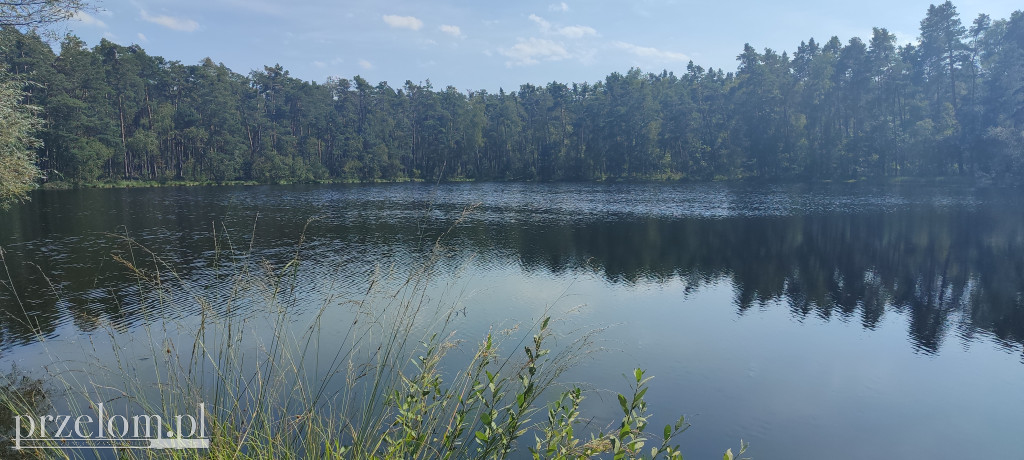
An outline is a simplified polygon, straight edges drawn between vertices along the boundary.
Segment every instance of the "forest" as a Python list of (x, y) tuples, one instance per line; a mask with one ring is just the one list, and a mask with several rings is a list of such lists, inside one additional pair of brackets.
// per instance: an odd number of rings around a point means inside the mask
[(397, 88), (387, 82), (371, 83), (360, 77), (329, 79), (323, 83), (300, 81), (278, 64), (242, 75), (209, 58), (192, 65), (149, 55), (139, 45), (123, 46), (104, 40), (93, 48), (71, 34), (54, 45), (36, 33), (9, 26), (0, 29), (0, 75), (23, 86), (23, 105), (38, 107), (37, 156), (44, 182), (69, 185), (127, 181), (259, 182), (445, 180), (719, 180), (753, 178), (805, 180), (832, 180), (903, 176), (936, 177), (960, 176), (1007, 182), (1024, 180), (1024, 12), (1016, 11), (1007, 19), (992, 20), (987, 14), (964, 22), (949, 1), (927, 8), (916, 43), (900, 44), (889, 30), (875, 27), (870, 38), (806, 40), (791, 53), (744, 46), (734, 73), (688, 64), (685, 73), (647, 73), (635, 68), (592, 83), (524, 84), (512, 91), (463, 91), (407, 81)]

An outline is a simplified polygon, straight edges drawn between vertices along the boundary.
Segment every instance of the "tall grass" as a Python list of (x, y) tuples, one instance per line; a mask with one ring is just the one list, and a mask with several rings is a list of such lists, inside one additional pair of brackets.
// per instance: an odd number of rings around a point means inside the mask
[[(208, 450), (155, 451), (123, 448), (117, 457), (233, 458), (465, 459), (470, 458), (681, 458), (675, 438), (689, 426), (683, 418), (655, 433), (649, 431), (646, 395), (648, 378), (640, 368), (632, 372), (630, 391), (618, 396), (622, 419), (603, 425), (579, 413), (585, 394), (578, 386), (560, 384), (562, 374), (596, 349), (594, 342), (600, 330), (561, 336), (553, 330), (567, 312), (548, 307), (536, 320), (504, 330), (493, 329), (474, 343), (459, 339), (457, 328), (459, 290), (455, 284), (441, 282), (438, 267), (448, 252), (439, 236), (423, 262), (410, 267), (380, 266), (370, 277), (366, 291), (356, 300), (345, 299), (329, 286), (317, 300), (317, 308), (309, 312), (309, 299), (296, 294), (310, 282), (303, 274), (305, 230), (289, 260), (278, 266), (254, 254), (254, 237), (238, 248), (223, 230), (215, 236), (214, 264), (225, 289), (211, 290), (194, 287), (166, 260), (124, 235), (124, 250), (114, 256), (136, 278), (142, 322), (129, 334), (108, 323), (104, 340), (92, 340), (86, 361), (53, 356), (42, 375), (26, 376), (17, 370), (0, 379), (0, 417), (45, 414), (55, 401), (74, 414), (94, 413), (99, 404), (130, 414), (163, 414), (167, 430), (173, 414), (194, 413), (197, 404), (205, 403), (211, 445)], [(13, 452), (25, 456), (102, 456), (107, 451), (54, 449)]]

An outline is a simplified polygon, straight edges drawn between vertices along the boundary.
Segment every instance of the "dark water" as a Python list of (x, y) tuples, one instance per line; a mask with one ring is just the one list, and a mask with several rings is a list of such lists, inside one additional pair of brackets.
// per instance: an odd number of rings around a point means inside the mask
[[(446, 269), (460, 272), (468, 329), (485, 330), (490, 324), (535, 318), (551, 303), (586, 305), (573, 320), (579, 327), (605, 327), (601, 344), (610, 350), (574, 369), (566, 378), (613, 391), (625, 391), (623, 374), (640, 365), (656, 377), (648, 394), (660, 425), (684, 412), (695, 426), (680, 438), (687, 458), (705, 458), (747, 439), (755, 458), (972, 458), (1016, 456), (1024, 421), (1024, 202), (1018, 189), (922, 186), (692, 184), (684, 185), (405, 184), (372, 186), (219, 187), (38, 192), (31, 202), (0, 215), (0, 242), (18, 299), (6, 285), (0, 288), (0, 360), (30, 369), (38, 356), (38, 339), (23, 319), (26, 313), (50, 344), (85, 339), (102, 324), (114, 324), (127, 335), (147, 318), (139, 308), (137, 282), (114, 257), (145, 259), (122, 240), (127, 235), (167, 260), (187, 282), (207, 290), (220, 289), (216, 267), (226, 248), (249, 248), (272, 265), (289, 260), (305, 227), (303, 277), (335, 279), (332, 290), (360, 293), (374, 267), (420, 260), (468, 206), (478, 205), (443, 239), (453, 256)], [(591, 400), (596, 417), (612, 421), (618, 404), (600, 393)]]

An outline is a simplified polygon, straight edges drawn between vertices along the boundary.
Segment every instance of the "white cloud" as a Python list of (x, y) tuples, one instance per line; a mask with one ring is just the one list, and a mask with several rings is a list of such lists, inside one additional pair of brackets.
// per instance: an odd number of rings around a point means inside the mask
[(411, 16), (384, 15), (382, 18), (389, 26), (396, 28), (404, 28), (412, 30), (418, 30), (423, 26), (423, 22), (418, 18)]
[(460, 27), (453, 25), (441, 25), (439, 29), (443, 32), (450, 35), (454, 37), (461, 37), (462, 35)]
[[(335, 67), (343, 63), (344, 61), (341, 57), (336, 57), (328, 61), (318, 60), (312, 61), (312, 65), (317, 68), (320, 69)], [(370, 63), (366, 62), (368, 65)]]
[(102, 28), (106, 28), (108, 26), (103, 21), (96, 18), (83, 11), (77, 11), (71, 18), (84, 24), (98, 27)]
[(596, 30), (588, 26), (577, 25), (573, 26), (570, 26), (559, 28), (557, 33), (568, 38), (581, 38), (585, 36), (591, 36), (597, 34)]
[(137, 34), (137, 38), (138, 37), (140, 41), (145, 42), (149, 41), (148, 40), (146, 36), (142, 33), (141, 32)]
[(534, 22), (538, 24), (542, 30), (542, 31), (547, 32), (551, 29), (551, 25), (549, 22), (542, 18), (534, 14), (530, 14), (529, 19)]
[(373, 64), (368, 61), (364, 59), (362, 59), (358, 61), (359, 66), (363, 68), (368, 70), (374, 68)]
[(553, 4), (549, 5), (549, 10), (555, 12), (567, 12), (569, 11), (569, 7), (566, 2), (561, 2), (557, 4)]
[(195, 31), (200, 26), (197, 22), (191, 19), (174, 17), (165, 15), (150, 15), (145, 10), (141, 10), (141, 16), (143, 20), (164, 26), (165, 27), (175, 30), (189, 32)]
[(500, 53), (511, 59), (505, 63), (509, 66), (538, 64), (541, 60), (548, 61), (557, 61), (567, 59), (571, 57), (571, 55), (562, 44), (550, 40), (537, 38), (530, 38), (525, 40), (520, 40), (517, 44), (510, 48), (500, 50)]
[(555, 29), (550, 22), (535, 14), (531, 14), (528, 18), (539, 26), (542, 32), (546, 34), (553, 33), (568, 38), (581, 38), (585, 36), (591, 36), (597, 34), (596, 30), (591, 27), (581, 25), (567, 26)]
[(665, 61), (685, 61), (690, 60), (688, 56), (682, 53), (662, 50), (651, 47), (645, 47), (624, 42), (615, 42), (614, 46), (618, 48), (640, 57), (649, 58)]

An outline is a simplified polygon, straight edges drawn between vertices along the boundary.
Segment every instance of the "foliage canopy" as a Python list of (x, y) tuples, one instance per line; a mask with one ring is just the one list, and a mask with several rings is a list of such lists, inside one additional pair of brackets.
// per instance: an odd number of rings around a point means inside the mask
[(42, 85), (29, 90), (28, 103), (44, 108), (46, 118), (39, 155), (41, 167), (53, 177), (78, 182), (137, 180), (244, 181), (272, 182), (328, 180), (552, 180), (785, 178), (821, 180), (885, 176), (969, 176), (1015, 181), (1024, 178), (1024, 11), (996, 21), (982, 14), (967, 27), (949, 1), (927, 9), (917, 43), (899, 45), (893, 32), (876, 27), (869, 39), (805, 41), (792, 54), (744, 46), (735, 73), (688, 64), (685, 73), (616, 72), (595, 83), (523, 84), (514, 92), (461, 91), (408, 81), (398, 87), (361, 78), (333, 78), (324, 83), (299, 81), (278, 64), (242, 75), (208, 58), (193, 66), (148, 55), (139, 45), (123, 46), (105, 40), (91, 48), (74, 35), (65, 37), (57, 54), (36, 35), (7, 26), (0, 34), (3, 64), (11, 74), (29, 77)]

